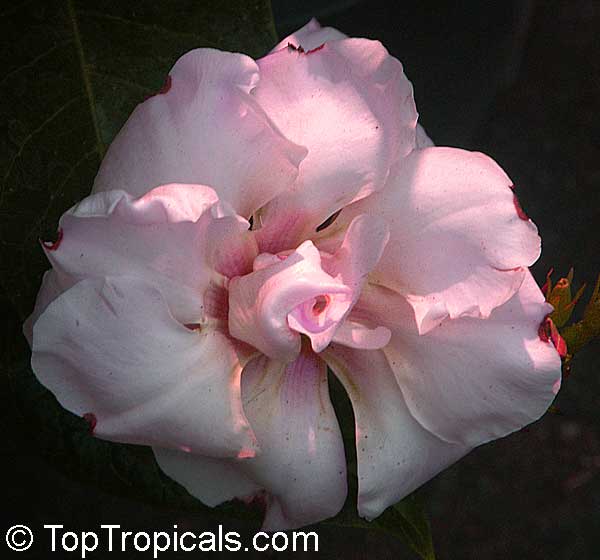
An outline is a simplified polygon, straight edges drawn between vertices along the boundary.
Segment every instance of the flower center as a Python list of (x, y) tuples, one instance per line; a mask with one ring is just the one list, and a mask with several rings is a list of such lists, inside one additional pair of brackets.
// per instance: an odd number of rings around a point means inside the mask
[(320, 295), (315, 298), (312, 308), (313, 315), (318, 316), (322, 315), (326, 309), (330, 301), (330, 297), (326, 295)]
[(305, 241), (297, 249), (278, 254), (262, 253), (255, 258), (252, 272), (244, 276), (232, 278), (229, 285), (229, 330), (231, 335), (250, 344), (271, 358), (287, 362), (295, 359), (300, 350), (300, 334), (308, 335), (314, 352), (322, 352), (332, 340), (354, 345), (353, 340), (369, 340), (370, 347), (386, 345), (389, 338), (389, 330), (381, 328), (373, 330), (366, 327), (362, 330), (377, 332), (378, 339), (356, 335), (363, 328), (354, 321), (346, 320), (359, 297), (366, 275), (378, 262), (388, 237), (387, 229), (377, 222), (370, 226), (365, 216), (358, 216), (350, 225), (343, 241), (335, 254), (321, 253), (311, 241)]

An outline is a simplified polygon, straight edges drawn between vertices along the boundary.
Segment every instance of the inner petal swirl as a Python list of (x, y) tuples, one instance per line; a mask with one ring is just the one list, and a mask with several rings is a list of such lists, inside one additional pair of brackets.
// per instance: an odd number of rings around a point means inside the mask
[(300, 351), (302, 333), (308, 337), (315, 352), (322, 352), (332, 340), (356, 347), (378, 348), (386, 345), (390, 337), (389, 330), (383, 327), (372, 329), (346, 319), (360, 295), (366, 276), (377, 263), (388, 240), (387, 225), (364, 215), (356, 217), (350, 225), (342, 243), (334, 254), (320, 252), (309, 239), (292, 251), (286, 251), (278, 254), (262, 253), (255, 258), (252, 273), (232, 278), (229, 285), (229, 330), (231, 335), (251, 345), (269, 357), (286, 362), (294, 360)]

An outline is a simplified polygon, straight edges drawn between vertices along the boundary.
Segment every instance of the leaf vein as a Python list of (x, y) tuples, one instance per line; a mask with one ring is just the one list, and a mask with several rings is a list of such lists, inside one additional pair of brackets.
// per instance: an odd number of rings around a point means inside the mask
[(68, 11), (70, 20), (72, 25), (74, 38), (84, 85), (88, 100), (97, 143), (97, 149), (100, 161), (104, 154), (104, 148), (98, 120), (96, 112), (95, 99), (94, 94), (86, 67), (85, 57), (75, 9), (73, 4), (73, 0), (67, 0)]
[[(19, 149), (11, 160), (3, 179), (2, 192), (4, 192), (6, 183), (16, 162), (22, 154), (24, 149), (30, 141), (55, 119), (79, 99), (81, 95), (78, 95), (68, 101), (64, 104), (45, 120), (35, 129), (26, 136), (20, 145)], [(0, 199), (0, 207), (1, 205), (1, 197)]]
[(100, 72), (96, 70), (90, 70), (90, 75), (99, 77), (103, 77), (120, 84), (128, 86), (139, 90), (145, 93), (152, 93), (152, 89), (146, 86), (137, 83), (114, 75), (109, 73), (104, 72)]
[(34, 66), (41, 60), (51, 54), (59, 48), (73, 41), (70, 39), (66, 39), (54, 45), (48, 49), (44, 52), (35, 57), (27, 63), (14, 69), (6, 74), (0, 81), (0, 85), (2, 85), (8, 81), (11, 77), (20, 72)]
[(178, 31), (174, 30), (154, 24), (148, 24), (130, 19), (115, 15), (98, 12), (91, 10), (80, 10), (80, 13), (87, 16), (112, 21), (116, 21), (123, 24), (135, 26), (155, 33), (158, 31), (176, 36), (191, 38), (198, 40), (198, 36), (194, 33)]

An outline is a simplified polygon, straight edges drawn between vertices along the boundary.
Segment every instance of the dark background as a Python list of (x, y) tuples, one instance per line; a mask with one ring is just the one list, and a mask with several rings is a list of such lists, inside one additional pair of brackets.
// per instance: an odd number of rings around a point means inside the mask
[[(458, 2), (336, 1), (331, 2), (272, 0), (276, 23), (280, 37), (300, 26), (312, 15), (352, 36), (364, 36), (381, 40), (403, 63), (409, 79), (413, 82), (420, 120), (435, 143), (483, 151), (498, 161), (516, 183), (522, 205), (538, 226), (543, 240), (543, 255), (532, 271), (541, 284), (549, 267), (555, 267), (555, 280), (575, 265), (575, 282), (592, 284), (600, 270), (600, 3), (589, 0), (555, 1)], [(558, 410), (523, 431), (478, 449), (425, 486), (438, 558), (442, 560), (499, 559), (556, 560), (600, 558), (600, 344), (596, 341), (579, 354), (556, 402)], [(39, 455), (36, 446), (27, 445), (31, 436), (8, 416), (2, 415), (3, 459), (5, 464), (3, 512), (8, 522), (29, 524), (62, 523), (71, 528), (96, 529), (100, 523), (121, 523), (130, 530), (166, 530), (176, 522), (181, 530), (212, 527), (201, 518), (100, 491), (97, 486), (73, 480)], [(319, 529), (321, 557), (372, 558), (413, 558), (396, 539), (376, 533), (329, 527)], [(251, 523), (231, 522), (227, 528), (249, 534), (257, 528)], [(34, 557), (34, 549), (19, 558)], [(91, 558), (105, 556), (97, 552)]]

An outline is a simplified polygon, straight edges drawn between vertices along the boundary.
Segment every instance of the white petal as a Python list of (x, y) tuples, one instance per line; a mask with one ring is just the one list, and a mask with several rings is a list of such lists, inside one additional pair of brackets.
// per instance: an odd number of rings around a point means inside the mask
[(418, 149), (434, 146), (434, 142), (431, 139), (427, 134), (424, 128), (417, 122), (416, 133), (416, 145)]
[[(300, 174), (292, 191), (283, 193), (261, 212), (266, 247), (270, 245), (275, 237), (297, 217), (298, 237), (310, 232), (337, 210), (348, 204), (382, 188), (392, 165), (415, 147), (416, 112), (410, 82), (406, 79), (399, 61), (389, 55), (380, 43), (363, 39), (345, 39), (327, 43), (317, 51), (302, 53), (290, 48), (277, 51), (258, 61), (261, 73), (261, 81), (253, 94), (281, 131), (293, 141), (306, 146), (310, 152), (300, 166)], [(262, 248), (273, 253), (289, 247)]]
[(358, 509), (359, 515), (371, 520), (379, 515), (389, 506), (399, 501), (421, 485), (468, 452), (467, 448), (442, 441), (419, 425), (409, 412), (393, 373), (382, 351), (357, 350), (332, 344), (324, 353), (323, 357), (343, 384), (352, 403), (356, 420), (356, 442), (359, 480)]
[(463, 318), (446, 321), (425, 335), (419, 335), (411, 308), (400, 295), (384, 288), (370, 287), (356, 306), (368, 311), (392, 331), (392, 340), (383, 350), (395, 374), (409, 409), (422, 426), (446, 441), (472, 447), (506, 435), (538, 419), (551, 404), (560, 385), (561, 360), (551, 341), (545, 342), (537, 335), (540, 324), (551, 309), (528, 271), (520, 290), (510, 301), (493, 311), (488, 319)]
[(329, 396), (325, 363), (305, 348), (296, 361), (288, 366), (259, 357), (245, 367), (242, 379), (242, 392), (245, 411), (254, 430), (261, 449), (260, 454), (247, 462), (253, 472), (253, 476), (267, 491), (279, 508), (269, 506), (263, 526), (270, 529), (292, 528), (317, 522), (337, 514), (344, 504), (347, 492), (345, 460), (342, 437)]
[(244, 459), (240, 461), (201, 456), (187, 452), (155, 447), (153, 451), (159, 466), (169, 476), (187, 489), (189, 493), (208, 506), (213, 507), (236, 498), (250, 498), (262, 489), (244, 473), (243, 463)]
[[(59, 245), (50, 249), (46, 248), (46, 253), (54, 268), (62, 274), (78, 280), (83, 278), (125, 275), (134, 276), (153, 283), (162, 291), (174, 316), (182, 323), (201, 323), (204, 318), (203, 295), (215, 275), (213, 267), (219, 264), (214, 258), (216, 245), (212, 231), (216, 223), (238, 233), (241, 247), (248, 226), (232, 217), (225, 217), (214, 190), (200, 185), (167, 185), (156, 188), (137, 200), (122, 191), (108, 191), (91, 195), (62, 216), (60, 223), (62, 237)], [(234, 235), (221, 233), (222, 248), (237, 254)]]
[(384, 190), (345, 209), (336, 220), (335, 227), (340, 228), (355, 216), (365, 213), (387, 220), (392, 235), (384, 253), (371, 277), (372, 281), (403, 293), (413, 305), (421, 333), (427, 332), (446, 317), (487, 317), (493, 309), (506, 302), (518, 289), (525, 275), (525, 269), (539, 257), (540, 242), (535, 225), (518, 213), (510, 180), (497, 164), (485, 155), (451, 148), (432, 147), (412, 152), (398, 167)]
[(307, 151), (290, 142), (277, 131), (249, 92), (259, 83), (258, 66), (248, 56), (207, 49), (198, 49), (189, 52), (180, 58), (170, 72), (170, 89), (165, 93), (154, 96), (138, 106), (110, 146), (94, 183), (94, 192), (109, 190), (124, 190), (138, 197), (157, 186), (169, 183), (188, 183), (208, 185), (215, 189), (220, 199), (229, 202), (239, 214), (247, 217), (277, 194), (291, 185), (297, 175), (297, 167)]
[(44, 273), (42, 280), (42, 284), (36, 298), (34, 309), (30, 316), (26, 320), (23, 325), (23, 332), (30, 346), (32, 345), (33, 333), (33, 328), (37, 320), (50, 303), (56, 299), (61, 294), (76, 283), (74, 279), (66, 275), (58, 273), (56, 270), (50, 269)]
[(284, 530), (315, 523), (338, 513), (346, 498), (346, 465), (341, 434), (329, 397), (325, 364), (310, 352), (304, 351), (295, 362), (285, 365), (262, 356), (249, 363), (244, 370), (242, 378), (242, 391), (245, 411), (256, 435), (260, 450), (255, 457), (246, 459), (215, 461), (211, 459), (189, 457), (179, 453), (157, 454), (159, 463), (166, 473), (185, 486), (190, 493), (209, 505), (215, 505), (234, 497), (245, 498), (264, 490), (267, 494), (267, 510), (263, 526), (267, 530)]
[(222, 457), (253, 453), (253, 438), (242, 409), (240, 394), (240, 378), (242, 367), (235, 349), (226, 336), (214, 330), (190, 331), (174, 320), (161, 293), (149, 284), (134, 278), (114, 277), (103, 279), (87, 279), (76, 284), (49, 305), (34, 326), (32, 366), (39, 380), (54, 393), (63, 406), (78, 415), (91, 414), (96, 418), (95, 434), (103, 439), (181, 449)]

